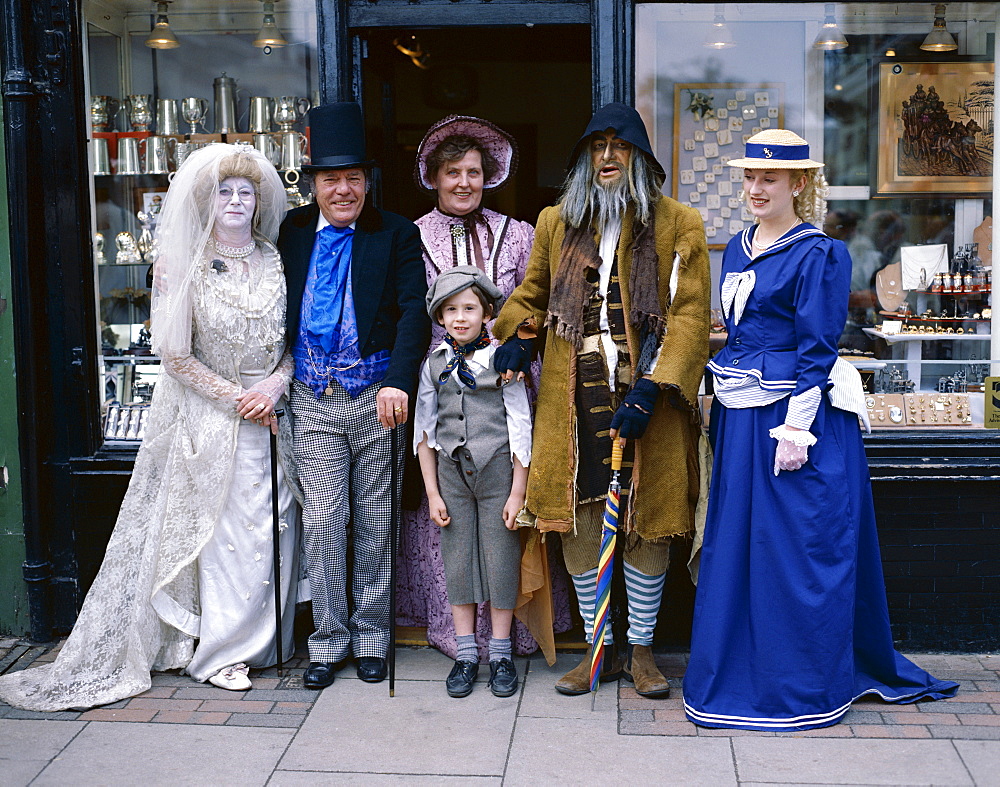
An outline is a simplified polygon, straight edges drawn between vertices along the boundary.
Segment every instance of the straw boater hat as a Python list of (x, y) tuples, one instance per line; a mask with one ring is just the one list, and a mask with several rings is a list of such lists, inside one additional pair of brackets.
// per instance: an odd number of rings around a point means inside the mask
[(425, 135), (418, 148), (414, 174), (414, 178), (418, 187), (428, 192), (435, 192), (427, 168), (427, 160), (431, 153), (448, 137), (455, 135), (465, 135), (474, 139), (493, 156), (498, 165), (498, 171), (489, 179), (484, 182), (483, 191), (493, 191), (502, 187), (516, 171), (518, 156), (516, 144), (513, 137), (492, 123), (473, 116), (451, 115), (432, 125)]
[(820, 168), (826, 165), (809, 158), (809, 144), (802, 138), (786, 129), (767, 129), (749, 138), (746, 143), (744, 158), (729, 160), (728, 165), (732, 167), (755, 169), (803, 169)]

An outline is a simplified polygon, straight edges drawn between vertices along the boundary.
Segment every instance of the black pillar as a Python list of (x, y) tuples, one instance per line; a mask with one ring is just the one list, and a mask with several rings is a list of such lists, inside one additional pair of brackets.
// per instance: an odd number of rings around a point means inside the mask
[(591, 0), (592, 82), (593, 97), (592, 101), (594, 110), (610, 102), (621, 102), (634, 106), (634, 5), (632, 0)]

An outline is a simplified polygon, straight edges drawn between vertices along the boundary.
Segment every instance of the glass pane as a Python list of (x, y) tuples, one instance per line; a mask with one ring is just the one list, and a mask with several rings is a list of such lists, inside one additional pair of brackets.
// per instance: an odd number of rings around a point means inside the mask
[[(824, 230), (847, 244), (853, 263), (849, 311), (840, 344), (841, 354), (862, 371), (875, 428), (983, 426), (983, 382), (1000, 353), (991, 349), (993, 86), (992, 61), (997, 6), (949, 4), (947, 20), (958, 47), (953, 53), (922, 51), (935, 4), (742, 4), (638, 3), (636, 59), (637, 104), (655, 134), (656, 156), (669, 168), (665, 191), (702, 212), (710, 245), (716, 290), (724, 245), (753, 220), (729, 188), (725, 161), (742, 154), (744, 139), (764, 127), (786, 127), (807, 138), (826, 165), (824, 172), (832, 188)], [(830, 11), (848, 46), (827, 51), (816, 46)], [(718, 335), (712, 347), (722, 346), (726, 337)], [(754, 99), (762, 94), (767, 113)], [(718, 136), (729, 129), (733, 142)], [(729, 32), (719, 36), (719, 21)]]
[[(159, 359), (152, 354), (149, 318), (151, 276), (157, 213), (172, 174), (191, 150), (215, 142), (241, 142), (257, 146), (279, 167), (288, 184), (290, 205), (306, 200), (295, 184), (308, 147), (305, 113), (317, 96), (315, 4), (312, 0), (285, 0), (276, 6), (272, 24), (265, 25), (263, 6), (257, 1), (216, 0), (190, 4), (170, 3), (166, 22), (178, 45), (173, 48), (151, 48), (151, 25), (158, 21), (146, 2), (121, 3), (121, 16), (108, 16), (106, 6), (83, 5), (88, 21), (88, 86), (91, 110), (91, 166), (94, 213), (94, 256), (97, 274), (102, 359), (104, 433), (106, 444), (136, 445), (141, 441), (144, 418), (159, 372)], [(267, 47), (261, 34), (269, 34)]]

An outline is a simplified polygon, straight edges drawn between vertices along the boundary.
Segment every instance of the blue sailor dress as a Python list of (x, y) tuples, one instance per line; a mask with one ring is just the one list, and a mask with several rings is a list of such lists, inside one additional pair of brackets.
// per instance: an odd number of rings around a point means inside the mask
[[(725, 250), (721, 274), (728, 343), (707, 365), (718, 381), (710, 424), (714, 462), (694, 616), (690, 659), (683, 686), (687, 719), (701, 726), (755, 730), (803, 730), (836, 724), (859, 696), (873, 693), (892, 703), (952, 697), (956, 683), (937, 680), (895, 651), (891, 636), (868, 469), (859, 424), (859, 414), (832, 404), (830, 378), (837, 360), (837, 345), (846, 317), (852, 263), (845, 245), (807, 224), (799, 224), (755, 259), (750, 258), (754, 226), (732, 240)], [(816, 440), (802, 469), (774, 474), (776, 441), (768, 432), (785, 423), (808, 430)]]

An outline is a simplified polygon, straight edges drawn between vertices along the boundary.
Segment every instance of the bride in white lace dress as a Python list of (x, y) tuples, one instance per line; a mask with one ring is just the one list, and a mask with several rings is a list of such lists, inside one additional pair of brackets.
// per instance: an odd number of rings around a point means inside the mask
[(176, 174), (161, 211), (152, 316), (153, 343), (164, 369), (155, 388), (147, 429), (102, 567), (86, 598), (75, 626), (53, 664), (0, 677), (0, 699), (19, 708), (50, 711), (107, 704), (142, 692), (151, 686), (151, 670), (182, 668), (195, 679), (233, 690), (249, 689), (248, 666), (267, 667), (276, 663), (272, 561), (269, 432), (280, 430), (279, 508), (283, 613), (283, 654), (291, 655), (298, 552), (298, 509), (293, 493), (289, 419), (274, 417), (294, 370), (284, 337), (286, 293), (281, 260), (272, 242), (285, 208), (285, 193), (278, 173), (259, 153), (245, 146), (211, 145), (190, 155)]

